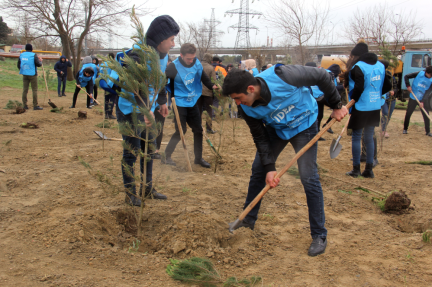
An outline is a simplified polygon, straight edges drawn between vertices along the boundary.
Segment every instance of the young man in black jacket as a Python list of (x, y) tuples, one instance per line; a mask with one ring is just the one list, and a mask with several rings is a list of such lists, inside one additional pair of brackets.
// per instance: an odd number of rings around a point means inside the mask
[[(62, 55), (59, 60), (54, 66), (54, 70), (57, 72), (58, 82), (58, 97), (66, 96), (65, 93), (66, 84), (67, 80), (67, 69), (68, 67), (72, 67), (72, 64), (66, 57)], [(61, 88), (62, 84), (63, 86), (61, 90)]]
[[(202, 87), (201, 82), (210, 90), (218, 88), (213, 85), (209, 77), (203, 72), (203, 68), (200, 62), (196, 57), (196, 47), (192, 44), (187, 43), (182, 45), (180, 51), (181, 55), (168, 66), (166, 70), (166, 76), (170, 79), (169, 87), (171, 94), (175, 99), (182, 128), (184, 134), (187, 130), (186, 123), (190, 126), (194, 135), (194, 149), (195, 159), (194, 163), (206, 168), (210, 168), (210, 164), (202, 158), (202, 151), (203, 135), (202, 122), (199, 109), (197, 102), (202, 92)], [(165, 152), (166, 158), (163, 163), (171, 165), (176, 165), (171, 156), (181, 138), (176, 119), (174, 117), (175, 129), (176, 129), (166, 148)]]
[[(318, 109), (316, 101), (311, 94), (309, 87), (317, 85), (324, 94), (325, 99), (333, 110), (332, 117), (340, 121), (348, 112), (340, 101), (340, 97), (329, 74), (323, 69), (293, 65), (286, 66), (278, 64), (254, 77), (248, 72), (236, 69), (231, 71), (225, 79), (223, 87), (224, 94), (229, 95), (238, 104), (238, 111), (249, 127), (257, 149), (244, 208), (248, 206), (265, 186), (267, 184), (272, 188), (276, 187), (281, 179), (275, 179), (276, 173), (275, 163), (278, 156), (289, 142), (291, 143), (296, 153), (309, 143), (312, 138), (318, 133), (317, 119)], [(325, 227), (324, 200), (317, 168), (317, 143), (316, 143), (298, 159), (300, 178), (305, 190), (309, 212), (309, 218), (311, 234), (313, 240), (308, 251), (308, 256), (315, 256), (324, 253), (327, 243), (327, 231)], [(258, 216), (261, 200), (236, 228), (243, 227), (253, 229)]]

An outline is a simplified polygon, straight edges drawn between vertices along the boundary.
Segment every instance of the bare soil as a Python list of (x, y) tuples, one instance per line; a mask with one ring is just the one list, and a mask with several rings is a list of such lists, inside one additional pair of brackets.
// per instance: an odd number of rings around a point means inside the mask
[[(167, 201), (147, 200), (145, 209), (144, 233), (137, 253), (127, 252), (136, 238), (136, 223), (132, 208), (125, 204), (120, 167), (122, 148), (120, 141), (103, 141), (92, 132), (103, 119), (101, 110), (88, 110), (87, 119), (76, 121), (78, 111), (85, 108), (85, 97), (81, 92), (76, 109), (70, 109), (72, 94), (59, 98), (51, 91), (52, 100), (58, 107), (65, 107), (62, 113), (50, 113), (47, 100), (42, 104), (44, 91), (39, 91), (39, 102), (45, 110), (16, 114), (2, 108), (0, 113), (0, 286), (181, 286), (167, 275), (165, 270), (170, 258), (209, 257), (222, 275), (239, 277), (262, 276), (264, 286), (430, 286), (432, 281), (432, 244), (422, 243), (422, 232), (432, 228), (432, 195), (430, 179), (431, 166), (415, 165), (406, 162), (431, 159), (429, 148), (432, 138), (424, 136), (424, 127), (411, 125), (408, 135), (402, 135), (402, 122), (405, 111), (396, 110), (388, 130), (390, 138), (384, 140), (383, 150), (379, 152), (379, 165), (374, 169), (375, 179), (351, 179), (344, 174), (352, 168), (350, 138), (346, 136), (341, 141), (343, 148), (339, 156), (331, 161), (328, 150), (333, 135), (326, 133), (324, 142), (319, 142), (318, 161), (324, 193), (329, 245), (324, 255), (313, 258), (307, 256), (307, 250), (311, 242), (305, 194), (299, 178), (287, 174), (283, 176), (280, 187), (271, 191), (265, 196), (255, 230), (241, 229), (232, 234), (228, 233), (228, 223), (236, 219), (242, 209), (256, 149), (246, 125), (242, 120), (237, 120), (236, 141), (232, 140), (232, 121), (227, 121), (221, 154), (223, 159), (217, 173), (193, 164), (193, 173), (188, 172), (180, 144), (173, 155), (178, 167), (164, 166), (158, 161), (153, 164), (156, 189), (169, 197)], [(405, 192), (414, 208), (400, 215), (383, 213), (372, 200), (376, 195), (363, 192), (358, 185), (385, 193), (395, 190)], [(21, 90), (7, 88), (0, 91), (0, 103), (3, 108), (9, 100), (21, 100)], [(293, 149), (288, 145), (278, 159), (277, 168), (282, 168), (294, 155)], [(171, 119), (165, 125), (164, 141), (168, 141), (175, 129)], [(121, 138), (115, 127), (104, 130), (108, 138)], [(190, 129), (186, 135), (190, 157), (193, 161), (192, 135)], [(20, 124), (30, 121), (39, 125), (39, 129), (21, 129)], [(206, 144), (203, 157), (210, 162), (214, 156)], [(422, 123), (421, 112), (415, 112), (411, 121)], [(340, 132), (343, 124), (334, 124), (333, 131)], [(212, 142), (216, 145), (218, 136), (211, 135)], [(80, 159), (91, 167), (86, 169)]]

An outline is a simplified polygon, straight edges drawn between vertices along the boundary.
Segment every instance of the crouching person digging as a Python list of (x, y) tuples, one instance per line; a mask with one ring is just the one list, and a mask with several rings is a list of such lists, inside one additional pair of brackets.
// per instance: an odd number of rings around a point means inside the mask
[[(252, 173), (248, 189), (248, 193), (244, 207), (247, 207), (267, 184), (272, 188), (276, 187), (281, 179), (275, 178), (276, 174), (275, 162), (278, 156), (289, 142), (297, 153), (313, 139), (318, 132), (317, 120), (318, 108), (316, 101), (311, 94), (310, 86), (318, 86), (324, 93), (326, 102), (333, 110), (332, 117), (339, 121), (349, 112), (341, 103), (339, 94), (329, 74), (323, 69), (294, 65), (286, 66), (278, 64), (254, 77), (249, 73), (241, 70), (235, 69), (230, 72), (225, 79), (223, 87), (224, 94), (230, 96), (237, 103), (239, 113), (248, 125), (257, 148), (257, 152), (252, 167)], [(312, 241), (308, 252), (308, 256), (314, 256), (324, 253), (327, 245), (323, 196), (317, 168), (317, 142), (298, 159), (300, 178), (306, 193)], [(261, 201), (259, 201), (243, 220), (237, 225), (229, 224), (235, 228), (245, 227), (253, 230), (257, 219)]]

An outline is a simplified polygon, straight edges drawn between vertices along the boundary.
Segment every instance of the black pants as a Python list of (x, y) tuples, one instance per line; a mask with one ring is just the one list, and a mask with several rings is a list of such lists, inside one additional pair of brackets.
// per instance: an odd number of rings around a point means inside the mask
[[(409, 100), (407, 109), (404, 122), (404, 130), (408, 130), (410, 119), (411, 116), (418, 104), (417, 101), (410, 98)], [(425, 114), (422, 109), (421, 112), (423, 116), (425, 127), (426, 134), (428, 134), (430, 131), (430, 121), (426, 114)], [(425, 107), (426, 112), (429, 114), (429, 112)]]
[[(73, 97), (73, 102), (72, 106), (75, 107), (76, 105), (77, 98), (78, 94), (81, 90), (80, 88), (76, 87)], [(90, 105), (90, 98), (87, 94), (87, 107), (91, 106)], [(87, 85), (85, 88), (88, 94), (90, 94), (93, 92), (89, 90), (89, 86)]]
[[(197, 103), (192, 107), (181, 107), (177, 106), (179, 116), (183, 132), (185, 134), (187, 129), (186, 122), (192, 130), (194, 137), (194, 148), (195, 160), (200, 160), (202, 157), (203, 132), (200, 115), (199, 109)], [(167, 158), (171, 156), (175, 149), (178, 143), (181, 139), (177, 124), (176, 118), (174, 117), (175, 128), (175, 132), (171, 138), (166, 148), (165, 153)]]
[(114, 104), (116, 104), (118, 96), (114, 94), (108, 93), (106, 94), (105, 95), (105, 114), (107, 115), (111, 115), (113, 114)]
[(156, 123), (161, 123), (161, 129), (159, 134), (156, 139), (156, 150), (160, 150), (162, 140), (163, 136), (163, 131), (165, 119), (159, 112), (160, 107), (158, 106), (155, 110), (154, 112), (155, 118)]
[(98, 93), (98, 88), (96, 84), (94, 84), (93, 93), (94, 100), (95, 99), (97, 99)]
[(212, 128), (212, 110), (211, 106), (213, 103), (213, 96), (208, 96), (200, 95), (202, 96), (198, 99), (197, 103), (200, 113), (200, 118), (202, 119), (203, 110), (204, 110), (208, 113), (209, 117), (209, 118), (206, 119), (206, 128), (207, 130), (211, 130)]

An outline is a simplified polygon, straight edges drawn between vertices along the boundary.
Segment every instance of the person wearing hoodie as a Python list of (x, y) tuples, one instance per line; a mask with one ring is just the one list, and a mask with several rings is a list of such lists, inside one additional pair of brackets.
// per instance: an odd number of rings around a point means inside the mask
[(22, 100), (24, 109), (28, 109), (27, 102), (27, 97), (29, 85), (30, 83), (31, 85), (33, 96), (33, 110), (42, 110), (43, 108), (38, 105), (37, 92), (38, 88), (37, 75), (37, 67), (42, 67), (42, 58), (37, 56), (36, 54), (32, 52), (33, 48), (31, 44), (26, 44), (25, 49), (26, 51), (20, 54), (17, 64), (17, 68), (20, 70), (19, 74), (23, 75), (23, 87)]
[[(123, 149), (122, 167), (122, 171), (124, 187), (128, 190), (125, 198), (125, 202), (130, 205), (137, 206), (141, 206), (141, 193), (144, 189), (145, 195), (155, 199), (166, 199), (168, 197), (158, 192), (153, 188), (152, 181), (153, 159), (155, 151), (151, 149), (153, 145), (149, 145), (149, 153), (153, 155), (150, 160), (146, 160), (146, 177), (147, 181), (145, 187), (141, 186), (137, 197), (137, 190), (135, 181), (133, 168), (140, 150), (144, 151), (147, 143), (136, 137), (122, 135), (126, 148)], [(159, 54), (161, 71), (165, 72), (168, 61), (168, 52), (175, 45), (174, 40), (180, 29), (175, 20), (170, 15), (163, 15), (155, 18), (151, 23), (146, 34), (145, 43), (152, 48)], [(118, 106), (116, 110), (117, 119), (119, 123), (127, 124), (133, 129), (140, 128), (145, 125), (148, 121), (142, 114), (138, 113), (138, 123), (134, 121), (132, 113), (134, 109), (134, 104), (124, 97), (120, 97), (118, 101)], [(157, 95), (150, 93), (149, 98), (149, 102), (155, 102), (150, 108), (151, 114), (159, 113), (165, 118), (168, 114), (166, 90), (164, 87)], [(127, 55), (135, 61), (140, 63), (140, 56), (133, 50), (141, 48), (135, 44), (132, 49), (126, 51)], [(140, 157), (140, 168), (142, 174), (144, 171), (144, 158)], [(134, 98), (135, 103), (139, 105), (143, 104), (140, 99)], [(147, 131), (143, 129), (140, 137), (144, 139)], [(143, 100), (147, 102), (147, 98), (140, 91), (140, 95)], [(123, 89), (122, 89), (123, 93), (132, 93)], [(118, 53), (116, 57), (122, 63)], [(148, 140), (153, 141), (152, 137)], [(132, 176), (127, 171), (131, 172)]]
[[(336, 64), (332, 64), (327, 70), (330, 72), (335, 80), (335, 82), (336, 88), (339, 93), (341, 96), (342, 101), (344, 102), (344, 98), (342, 96), (344, 89), (343, 85), (338, 80), (339, 75), (341, 74), (341, 70), (340, 66)], [(325, 124), (321, 127), (324, 128), (332, 119), (333, 118), (329, 117)], [(334, 133), (332, 129), (330, 128), (326, 131), (332, 134)]]
[[(82, 62), (83, 65), (79, 72), (76, 75), (76, 88), (73, 97), (73, 102), (71, 108), (75, 108), (78, 95), (82, 87), (86, 87), (87, 94), (87, 108), (91, 110), (91, 100), (93, 97), (93, 90), (96, 77), (98, 71), (98, 67), (92, 63), (92, 59), (91, 56), (85, 56)], [(84, 72), (85, 70), (87, 71), (92, 70), (90, 81)]]
[[(57, 72), (58, 82), (58, 97), (67, 96), (65, 95), (65, 91), (67, 80), (67, 69), (68, 67), (72, 67), (72, 63), (64, 56), (62, 55), (59, 60), (54, 66), (54, 70)], [(62, 84), (63, 86), (61, 90), (61, 88)]]
[[(374, 142), (373, 138), (374, 132), (374, 128), (379, 125), (380, 121), (381, 101), (381, 96), (386, 93), (391, 89), (391, 84), (390, 79), (386, 77), (384, 64), (380, 63), (376, 54), (368, 52), (368, 45), (365, 43), (358, 43), (352, 50), (347, 65), (347, 70), (344, 76), (345, 79), (344, 84), (349, 86), (349, 93), (350, 99), (356, 101), (350, 112), (351, 116), (347, 129), (352, 129), (352, 146), (353, 170), (345, 174), (354, 177), (362, 176), (368, 178), (374, 178), (373, 168), (374, 156)], [(362, 174), (360, 170), (361, 140), (363, 131), (367, 157), (365, 169)]]
[[(214, 134), (215, 132), (212, 128), (212, 121), (213, 111), (211, 106), (213, 102), (213, 91), (209, 89), (202, 83), (202, 96), (198, 99), (197, 103), (200, 113), (200, 118), (202, 118), (203, 110), (207, 111), (208, 116), (206, 119), (206, 129), (207, 133)], [(203, 59), (202, 63), (203, 71), (212, 81), (216, 80), (216, 72), (214, 68), (211, 64), (212, 64), (212, 58), (211, 54), (205, 53)]]

